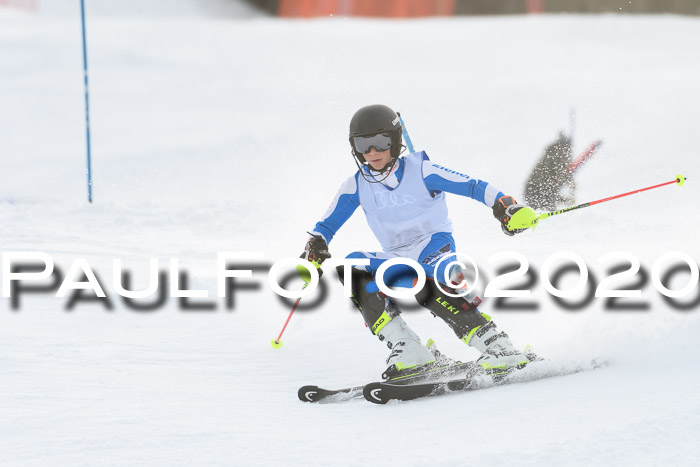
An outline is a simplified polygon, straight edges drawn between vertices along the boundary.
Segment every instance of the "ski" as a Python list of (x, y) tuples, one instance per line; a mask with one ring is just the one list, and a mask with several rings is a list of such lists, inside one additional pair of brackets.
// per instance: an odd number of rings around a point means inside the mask
[(375, 382), (364, 386), (363, 395), (367, 401), (377, 404), (384, 404), (393, 400), (406, 401), (426, 397), (430, 397), (450, 393), (481, 389), (498, 386), (572, 374), (605, 366), (607, 362), (601, 359), (595, 359), (584, 364), (567, 365), (545, 360), (533, 361), (524, 368), (519, 370), (515, 370), (500, 379), (496, 379), (486, 374), (470, 372), (463, 377), (444, 381), (422, 382), (411, 384), (397, 384), (389, 382)]
[[(321, 402), (325, 403), (344, 402), (363, 397), (363, 391), (366, 385), (348, 387), (337, 389), (327, 389), (314, 385), (307, 385), (298, 389), (298, 397), (301, 401), (314, 403)], [(458, 362), (442, 366), (437, 366), (427, 371), (400, 376), (384, 381), (395, 385), (402, 385), (424, 383), (442, 379), (466, 372), (474, 366), (474, 362)]]
[(362, 397), (363, 393), (364, 385), (339, 389), (326, 389), (311, 385), (300, 387), (298, 391), (298, 396), (301, 401), (308, 402), (342, 402)]

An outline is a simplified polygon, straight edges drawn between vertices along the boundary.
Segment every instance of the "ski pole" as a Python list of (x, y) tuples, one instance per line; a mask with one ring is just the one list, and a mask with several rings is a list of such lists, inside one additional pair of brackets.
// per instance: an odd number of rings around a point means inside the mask
[(409, 152), (412, 153), (414, 152), (414, 147), (404, 122), (399, 112), (397, 112), (399, 119), (403, 129), (403, 137), (406, 142)]
[[(292, 316), (296, 309), (302, 297), (300, 296), (296, 301), (293, 306), (282, 329), (277, 338), (272, 340), (271, 344), (273, 348), (280, 348), (282, 345), (281, 338), (290, 321)], [(301, 291), (305, 290), (311, 282), (311, 275), (309, 271), (303, 266), (299, 265), (296, 269), (300, 277), (304, 282), (304, 284)], [(315, 261), (310, 262), (318, 269), (320, 269), (320, 264)]]
[(508, 224), (509, 230), (531, 228), (534, 230), (540, 220), (544, 219), (567, 212), (586, 207), (591, 206), (634, 194), (672, 184), (684, 185), (686, 178), (679, 174), (674, 180), (620, 194), (570, 207), (555, 211), (538, 214), (535, 211), (528, 207), (521, 209), (514, 214)]
[[(274, 339), (270, 342), (273, 348), (280, 348), (282, 345), (281, 338), (290, 321), (292, 316), (296, 309), (302, 297), (299, 297), (294, 304), (281, 331), (276, 339)], [(305, 282), (301, 290), (304, 290), (309, 284), (309, 282)]]
[(580, 166), (590, 158), (598, 149), (602, 143), (601, 139), (589, 144), (585, 151), (569, 164), (567, 168), (568, 172), (572, 173), (578, 170)]

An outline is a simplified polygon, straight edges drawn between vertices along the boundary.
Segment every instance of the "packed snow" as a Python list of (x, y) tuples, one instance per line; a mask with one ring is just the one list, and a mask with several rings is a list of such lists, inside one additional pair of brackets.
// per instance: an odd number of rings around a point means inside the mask
[[(308, 232), (324, 212), (341, 182), (355, 171), (347, 139), (347, 125), (354, 110), (371, 103), (385, 103), (401, 111), (415, 145), (440, 164), (485, 180), (518, 198), (531, 167), (560, 130), (570, 131), (569, 113), (575, 109), (575, 152), (602, 138), (603, 148), (577, 173), (577, 202), (587, 202), (686, 176), (684, 187), (672, 185), (546, 219), (533, 231), (507, 238), (486, 206), (453, 196), (448, 200), (458, 249), (476, 260), (488, 281), (499, 266), (487, 258), (502, 251), (522, 252), (538, 275), (549, 256), (566, 250), (584, 259), (598, 283), (609, 274), (601, 256), (621, 250), (635, 255), (648, 275), (664, 253), (679, 252), (699, 260), (697, 126), (700, 116), (699, 19), (670, 16), (552, 16), (451, 18), (393, 21), (340, 18), (288, 21), (245, 14), (243, 18), (205, 14), (171, 17), (91, 14), (86, 2), (94, 203), (87, 203), (85, 117), (79, 8), (72, 14), (41, 14), (0, 7), (0, 158), (0, 239), (2, 252), (45, 252), (65, 276), (74, 260), (84, 258), (97, 275), (111, 305), (57, 298), (54, 291), (21, 294), (18, 310), (7, 297), (0, 299), (0, 465), (91, 465), (696, 465), (700, 457), (699, 304), (680, 311), (664, 301), (650, 279), (640, 287), (647, 311), (610, 311), (600, 297), (578, 311), (557, 305), (538, 278), (527, 301), (539, 304), (536, 311), (504, 311), (487, 298), (481, 306), (520, 347), (530, 343), (542, 356), (568, 363), (603, 357), (609, 366), (575, 375), (379, 407), (363, 400), (314, 406), (297, 400), (296, 389), (306, 383), (335, 388), (379, 379), (388, 350), (365, 327), (328, 265), (323, 279), (328, 294), (321, 304), (295, 312), (278, 350), (271, 347), (292, 306), (273, 292), (267, 281), (268, 265), (301, 254)], [(187, 288), (209, 291), (209, 298), (189, 300), (211, 309), (184, 309), (175, 297), (150, 312), (128, 308), (112, 286), (112, 259), (120, 259), (137, 286), (146, 287), (150, 257), (165, 271), (174, 257), (188, 276)], [(219, 251), (263, 253), (251, 278), (237, 280), (233, 310), (216, 296), (217, 255)], [(431, 336), (446, 354), (464, 361), (478, 356), (429, 312), (407, 306), (405, 318), (425, 341)], [(358, 210), (330, 244), (334, 260), (356, 250), (380, 249)], [(687, 267), (668, 287), (678, 289), (690, 280)], [(677, 303), (692, 303), (700, 291), (697, 286)], [(637, 279), (614, 284), (633, 289)], [(559, 287), (576, 281), (573, 273)]]

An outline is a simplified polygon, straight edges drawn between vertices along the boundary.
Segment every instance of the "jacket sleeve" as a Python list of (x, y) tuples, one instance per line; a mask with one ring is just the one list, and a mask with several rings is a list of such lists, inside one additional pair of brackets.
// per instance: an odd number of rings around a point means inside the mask
[(500, 190), (487, 182), (482, 180), (472, 178), (469, 176), (447, 168), (428, 160), (427, 155), (423, 162), (423, 177), (427, 188), (432, 194), (436, 194), (440, 192), (447, 192), (471, 198), (484, 204), (489, 207), (492, 207), (496, 200), (505, 195)]
[(311, 233), (322, 235), (329, 244), (338, 230), (352, 215), (359, 205), (359, 196), (357, 179), (358, 173), (347, 179), (340, 187), (327, 211), (316, 225)]

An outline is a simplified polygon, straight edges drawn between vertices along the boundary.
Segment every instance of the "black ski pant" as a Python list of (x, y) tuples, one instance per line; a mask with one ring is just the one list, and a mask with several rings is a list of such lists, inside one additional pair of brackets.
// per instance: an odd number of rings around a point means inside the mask
[[(463, 297), (451, 297), (440, 291), (433, 279), (428, 278), (424, 286), (415, 296), (417, 301), (434, 315), (445, 321), (460, 339), (467, 337), (473, 329), (486, 324), (489, 320), (483, 315), (468, 301)], [(360, 311), (369, 329), (375, 334), (375, 330), (381, 327), (385, 320), (397, 316), (400, 312), (396, 304), (381, 292), (370, 293), (366, 291), (367, 284), (374, 280), (372, 273), (351, 267), (352, 277), (352, 300), (354, 304)], [(343, 265), (336, 268), (340, 279), (343, 284), (345, 280)], [(454, 295), (455, 290), (441, 283), (442, 289)]]

